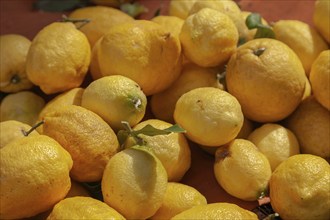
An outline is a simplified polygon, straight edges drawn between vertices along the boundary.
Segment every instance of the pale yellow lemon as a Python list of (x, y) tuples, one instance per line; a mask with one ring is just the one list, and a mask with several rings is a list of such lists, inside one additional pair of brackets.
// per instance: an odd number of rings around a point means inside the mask
[(315, 97), (320, 104), (329, 110), (330, 110), (330, 50), (326, 50), (322, 52), (321, 52), (317, 58), (314, 62), (312, 66), (309, 78), (312, 89), (312, 91)]
[(201, 194), (198, 190), (193, 187), (181, 183), (175, 182), (168, 182), (167, 188), (165, 196), (163, 200), (162, 206), (157, 210), (156, 214), (149, 218), (153, 220), (160, 219), (158, 220), (165, 219), (170, 219), (176, 215), (182, 212), (195, 206), (202, 205), (206, 205), (207, 201), (204, 195)]
[(227, 66), (226, 73), (226, 83), (228, 91), (237, 98), (241, 105), (244, 115), (251, 120), (259, 122), (275, 122), (283, 119), (293, 112), (300, 102), (303, 96), (306, 80), (305, 73), (301, 62), (295, 53), (288, 46), (281, 42), (273, 39), (262, 38), (253, 40), (247, 42), (238, 48), (236, 52), (231, 58)]
[(179, 124), (182, 128), (186, 130), (186, 136), (191, 140), (199, 144), (209, 146), (218, 146), (227, 143), (236, 137), (242, 126), (244, 117), (239, 103), (236, 98), (227, 92), (217, 88), (211, 87), (204, 87), (200, 88), (196, 88), (184, 94), (178, 99), (174, 112), (174, 118), (177, 124)]
[[(1, 122), (0, 123), (0, 148), (4, 147), (5, 146), (12, 141), (16, 140), (17, 139), (23, 138), (25, 137), (24, 132), (26, 132), (30, 130), (31, 128), (31, 126), (22, 122), (21, 122), (14, 120), (9, 120)], [(38, 132), (34, 130), (28, 135), (31, 136), (40, 134)]]
[(330, 215), (330, 193), (329, 189), (330, 181), (330, 166), (327, 161), (320, 157), (308, 154), (298, 154), (300, 155), (295, 155), (289, 158), (280, 164), (273, 173), (270, 180), (270, 194), (271, 204), (275, 212), (279, 214), (282, 219), (295, 219), (299, 220), (306, 219), (328, 219)]
[(65, 197), (69, 190), (71, 185), (69, 174), (72, 164), (72, 160), (70, 154), (57, 142), (48, 136), (40, 135), (30, 136), (13, 141), (0, 150), (0, 165), (1, 178), (0, 185), (1, 189), (0, 194), (1, 201), (0, 206), (0, 215), (1, 219), (16, 219), (30, 217), (47, 210)]
[(51, 94), (68, 90), (77, 87), (81, 85), (88, 70), (91, 57), (91, 51), (89, 43), (85, 35), (75, 27), (73, 23), (69, 22), (55, 22), (46, 26), (36, 34), (33, 40), (28, 53), (26, 63), (27, 76), (34, 84), (38, 85), (43, 92), (47, 94)]
[(178, 37), (181, 31), (182, 26), (185, 20), (178, 17), (174, 16), (158, 15), (150, 20), (159, 24), (165, 28), (166, 30), (167, 31)]
[[(191, 163), (191, 155), (190, 148), (188, 142), (183, 134), (177, 133), (171, 133), (167, 135), (163, 135), (149, 136), (142, 134), (138, 136), (143, 139), (146, 143), (145, 144), (155, 155), (162, 163), (167, 173), (168, 181), (180, 181), (184, 175), (190, 167)], [(162, 120), (154, 119), (150, 119), (141, 122), (133, 127), (133, 130), (139, 130), (149, 125), (162, 130), (168, 128), (173, 125)], [(125, 147), (127, 148), (136, 145), (136, 141), (132, 138), (127, 140)]]
[(30, 89), (33, 85), (26, 75), (26, 60), (27, 54), (31, 44), (31, 41), (25, 37), (21, 35), (15, 34), (0, 35), (0, 91), (10, 93), (17, 92), (23, 90)]
[(114, 75), (112, 76), (106, 76), (92, 82), (85, 89), (82, 98), (81, 106), (90, 110), (101, 116), (115, 131), (123, 129), (121, 121), (127, 121), (132, 127), (141, 121), (145, 114), (147, 102), (146, 96), (137, 83), (127, 77), (119, 75)]
[(276, 22), (272, 27), (275, 34), (275, 38), (283, 42), (289, 46), (297, 55), (301, 61), (305, 70), (306, 75), (309, 75), (310, 69), (312, 64), (319, 54), (321, 52), (329, 48), (326, 42), (318, 33), (315, 29), (306, 23), (296, 20), (280, 20)]
[(195, 88), (202, 87), (209, 87), (207, 86), (223, 89), (223, 85), (220, 82), (219, 75), (222, 71), (217, 68), (208, 68), (202, 67), (190, 62), (183, 65), (182, 71), (179, 77), (170, 87), (163, 91), (152, 96), (151, 95), (150, 104), (152, 113), (159, 119), (169, 122), (174, 123), (173, 115), (176, 103), (180, 96), (189, 91)]
[(235, 204), (229, 203), (208, 203), (210, 204), (195, 206), (187, 210), (180, 213), (173, 217), (172, 220), (200, 220), (219, 219), (232, 220), (230, 219), (244, 220), (246, 219), (257, 220), (258, 218), (256, 214), (248, 210), (244, 209), (239, 206)]
[(166, 171), (161, 163), (154, 154), (147, 150), (142, 146), (136, 146), (124, 150), (116, 154), (112, 157), (107, 165), (103, 175), (101, 187), (104, 200), (107, 204), (117, 210), (127, 219), (146, 219), (154, 215), (161, 206), (166, 192), (167, 184), (167, 176)]
[(99, 200), (89, 197), (85, 197), (77, 196), (75, 197), (67, 198), (63, 200), (56, 204), (50, 214), (47, 218), (47, 220), (73, 219), (99, 219), (120, 220), (126, 219), (118, 212), (114, 209), (103, 202)]
[(71, 19), (87, 19), (90, 21), (81, 27), (82, 22), (75, 23), (77, 27), (81, 26), (79, 29), (81, 31), (85, 34), (89, 41), (91, 47), (93, 47), (99, 38), (108, 32), (109, 29), (115, 25), (119, 25), (126, 22), (132, 21), (134, 20), (132, 17), (120, 10), (115, 8), (104, 6), (87, 6), (89, 7), (78, 8), (71, 12), (68, 16)]
[(146, 20), (138, 20), (115, 26), (108, 31), (103, 37), (99, 46), (98, 57), (100, 70), (103, 76), (110, 75), (123, 75), (137, 82), (140, 86), (146, 95), (151, 95), (161, 91), (167, 88), (176, 80), (180, 73), (181, 59), (181, 46), (178, 37), (173, 34), (160, 25), (154, 22)]
[(32, 126), (37, 122), (38, 116), (40, 112), (43, 108), (45, 106), (45, 102), (43, 98), (39, 95), (31, 91), (20, 91), (20, 92), (8, 94), (9, 95), (5, 96), (1, 102), (0, 109), (0, 121), (12, 120), (16, 120), (29, 125)]
[(82, 107), (73, 105), (69, 105), (48, 113), (44, 116), (43, 133), (53, 138), (57, 141), (72, 155), (73, 165), (70, 175), (74, 179), (81, 182), (93, 182), (101, 180), (105, 166), (106, 166), (110, 158), (119, 151), (119, 144), (116, 135), (110, 126), (99, 116), (93, 112)]
[(225, 14), (213, 9), (205, 8), (189, 16), (184, 23), (179, 37), (183, 48), (183, 54), (190, 60), (200, 66), (207, 67), (214, 67), (226, 63), (230, 57), (235, 52), (238, 39), (238, 32), (232, 20)]
[(311, 96), (302, 101), (302, 102), (297, 108), (285, 121), (286, 126), (294, 133), (297, 138), (299, 142), (301, 153), (312, 154), (326, 158), (330, 158), (330, 141), (329, 137), (330, 129), (330, 112), (320, 104), (317, 101), (314, 96)]
[(185, 20), (188, 16), (191, 8), (194, 4), (197, 1), (195, 0), (170, 0), (169, 5), (169, 15), (171, 16), (175, 16)]
[(270, 123), (266, 123), (256, 129), (248, 136), (248, 140), (255, 144), (258, 149), (266, 156), (270, 163), (273, 172), (277, 166), (291, 156), (295, 155), (300, 153), (299, 143), (295, 135), (288, 129), (279, 124)]
[(270, 177), (272, 172), (270, 164), (265, 155), (250, 141), (243, 139), (235, 139), (226, 145), (219, 147), (215, 154), (214, 173), (217, 181), (224, 190), (233, 196), (248, 201), (255, 201), (267, 191)]

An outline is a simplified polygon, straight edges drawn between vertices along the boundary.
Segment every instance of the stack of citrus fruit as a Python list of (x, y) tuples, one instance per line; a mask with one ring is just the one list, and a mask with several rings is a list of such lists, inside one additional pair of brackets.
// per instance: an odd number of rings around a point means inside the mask
[[(329, 0), (316, 0), (312, 24), (296, 20), (267, 21), (258, 14), (241, 10), (235, 1), (223, 0), (194, 1), (172, 0), (168, 2), (169, 13), (147, 19), (136, 19), (121, 11), (123, 7), (136, 7), (128, 1), (122, 0), (95, 1), (96, 5), (72, 10), (63, 22), (54, 22), (43, 27), (31, 41), (20, 34), (0, 35), (0, 89), (4, 97), (1, 101), (0, 186), (0, 219), (32, 218), (40, 219), (257, 219), (262, 217), (246, 208), (266, 200), (282, 219), (329, 219), (330, 215), (330, 76), (329, 23), (330, 17)], [(196, 176), (208, 186), (221, 190), (226, 197), (211, 201), (199, 185), (190, 184), (185, 178), (194, 171), (191, 166), (199, 166), (196, 154), (209, 159), (208, 171), (199, 171)], [(215, 185), (202, 176), (208, 172), (213, 174)], [(81, 26), (77, 21), (88, 22)]]

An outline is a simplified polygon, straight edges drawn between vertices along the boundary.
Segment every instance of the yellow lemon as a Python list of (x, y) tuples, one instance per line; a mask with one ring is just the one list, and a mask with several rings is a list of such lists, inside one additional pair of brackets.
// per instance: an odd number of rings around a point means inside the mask
[(330, 28), (329, 30), (330, 22), (330, 2), (327, 0), (316, 0), (315, 3), (313, 15), (313, 22), (316, 28), (323, 37), (329, 44), (330, 42)]
[(157, 23), (164, 27), (166, 30), (167, 31), (176, 36), (179, 37), (184, 20), (178, 17), (174, 16), (169, 16), (161, 15), (153, 18), (150, 20)]
[(94, 45), (91, 52), (91, 60), (89, 68), (89, 70), (93, 80), (95, 80), (101, 78), (103, 76), (100, 69), (98, 54), (98, 49), (99, 51), (100, 46), (99, 46), (102, 40), (102, 36)]
[[(42, 109), (40, 113), (39, 112), (38, 121), (39, 121), (43, 120), (44, 116), (48, 113), (56, 110), (68, 105), (75, 105), (80, 106), (81, 102), (82, 96), (84, 89), (79, 87), (80, 88), (74, 88), (67, 91), (59, 94), (49, 101), (46, 104)], [(40, 125), (42, 126), (37, 127), (37, 132), (38, 130), (41, 134), (42, 132), (42, 127), (44, 126)]]
[[(99, 38), (106, 34), (111, 27), (115, 25), (119, 25), (125, 22), (133, 21), (134, 19), (132, 17), (118, 9), (113, 8), (104, 6), (90, 6), (76, 9), (67, 16), (71, 19), (89, 19), (90, 21), (86, 24), (80, 27), (79, 30), (85, 34), (89, 41), (92, 48)], [(78, 21), (77, 26), (82, 24)]]
[(144, 116), (146, 110), (147, 100), (145, 95), (138, 84), (129, 78), (119, 75), (115, 75), (113, 76), (106, 76), (94, 81), (87, 86), (83, 94), (81, 106), (82, 106), (94, 112), (99, 115), (116, 131), (122, 129), (121, 121), (127, 121), (132, 126), (133, 126), (140, 122)]
[(232, 219), (243, 220), (249, 219), (253, 220), (257, 220), (258, 218), (256, 214), (252, 212), (242, 208), (235, 204), (227, 203), (210, 203), (210, 204), (195, 206), (173, 217), (172, 220), (200, 220), (219, 219), (223, 219), (228, 220)]
[(154, 215), (161, 206), (166, 192), (167, 184), (167, 176), (166, 171), (158, 158), (142, 146), (136, 146), (124, 150), (116, 154), (112, 157), (107, 165), (103, 175), (101, 187), (104, 200), (106, 203), (121, 213), (126, 219), (146, 219)]
[(217, 88), (209, 87), (203, 87), (194, 89), (182, 95), (177, 102), (174, 113), (174, 119), (181, 127), (187, 131), (186, 135), (191, 140), (199, 144), (209, 146), (218, 146), (227, 143), (236, 137), (240, 130), (243, 124), (243, 114), (239, 103), (234, 96), (231, 95), (227, 92)]
[(330, 167), (327, 161), (320, 157), (307, 154), (298, 154), (300, 155), (295, 155), (289, 158), (280, 164), (273, 173), (270, 180), (270, 194), (271, 204), (274, 210), (284, 219), (295, 219), (299, 220), (306, 219), (329, 219), (330, 213), (330, 192), (329, 188), (330, 182)]
[(305, 70), (306, 75), (309, 75), (310, 69), (313, 62), (322, 51), (329, 49), (327, 44), (314, 28), (307, 24), (301, 21), (295, 20), (280, 20), (275, 22), (273, 26), (273, 30), (275, 34), (276, 39), (281, 41), (289, 46), (297, 55), (301, 61)]
[(315, 97), (319, 103), (329, 110), (330, 110), (330, 50), (326, 50), (319, 54), (317, 58), (314, 62), (312, 66), (309, 78), (311, 83), (312, 91)]
[[(12, 141), (25, 137), (24, 132), (26, 132), (30, 130), (31, 128), (31, 126), (21, 122), (14, 120), (9, 120), (1, 122), (0, 123), (0, 148), (4, 147), (6, 145)], [(40, 134), (38, 132), (34, 130), (28, 135), (31, 136)]]
[(184, 23), (179, 37), (183, 48), (183, 54), (190, 60), (200, 66), (207, 67), (214, 67), (226, 63), (230, 57), (235, 52), (238, 39), (238, 32), (232, 20), (226, 15), (213, 9), (205, 8), (189, 16)]
[(9, 94), (1, 101), (0, 110), (0, 121), (12, 120), (16, 120), (22, 122), (31, 126), (35, 124), (38, 118), (38, 115), (45, 105), (45, 102), (43, 98), (35, 93), (30, 91), (20, 91), (20, 92)]
[(33, 40), (28, 53), (26, 63), (27, 76), (33, 83), (39, 86), (44, 93), (49, 94), (61, 92), (77, 87), (81, 85), (86, 74), (90, 63), (91, 50), (87, 38), (81, 31), (77, 30), (73, 23), (67, 22), (55, 22), (46, 26), (40, 31), (36, 35)]
[(33, 85), (26, 75), (26, 60), (27, 54), (31, 44), (31, 41), (25, 37), (21, 35), (15, 34), (8, 34), (6, 35), (1, 35), (0, 38), (0, 91), (10, 93), (17, 92), (23, 90), (30, 89)]
[(99, 219), (124, 220), (125, 218), (118, 212), (103, 202), (90, 197), (85, 197), (77, 196), (75, 197), (67, 198), (57, 203), (50, 214), (47, 218), (47, 220), (73, 219)]
[(179, 77), (170, 87), (163, 91), (159, 93), (152, 95), (150, 101), (151, 110), (154, 115), (159, 119), (169, 122), (174, 123), (173, 115), (176, 103), (180, 96), (189, 91), (195, 88), (204, 87), (212, 87), (219, 88), (223, 89), (223, 85), (220, 83), (218, 74), (221, 72), (216, 68), (208, 68), (202, 67), (190, 62), (183, 65), (182, 71)]
[[(252, 30), (248, 30), (246, 40), (248, 40), (246, 41), (253, 40), (257, 31), (257, 29), (250, 29)], [(243, 18), (245, 24), (246, 18), (253, 12), (247, 11), (241, 11), (241, 14)], [(262, 16), (261, 18), (261, 23), (264, 25), (268, 25), (268, 23)]]
[(278, 124), (271, 123), (267, 123), (256, 129), (248, 136), (248, 140), (255, 144), (258, 149), (266, 156), (270, 163), (273, 172), (277, 166), (291, 156), (295, 155), (300, 153), (299, 144), (297, 139), (293, 133), (288, 129)]
[(302, 101), (302, 102), (294, 112), (286, 120), (286, 126), (294, 133), (297, 138), (299, 142), (301, 153), (312, 154), (326, 158), (330, 158), (330, 141), (329, 137), (330, 129), (330, 112), (320, 104), (317, 101), (314, 96), (311, 96)]
[(189, 13), (189, 12), (196, 1), (197, 0), (170, 0), (169, 5), (169, 15), (171, 16), (175, 16), (180, 18), (184, 20), (188, 17)]
[(304, 91), (306, 80), (304, 69), (297, 55), (286, 45), (278, 40), (262, 38), (249, 41), (238, 48), (236, 52), (231, 58), (227, 66), (226, 73), (226, 83), (228, 91), (237, 98), (241, 105), (244, 115), (251, 120), (259, 122), (272, 122), (282, 120), (294, 111), (301, 101)]
[(239, 34), (239, 40), (246, 41), (248, 37), (248, 29), (246, 25), (245, 26), (245, 21), (240, 9), (236, 2), (231, 0), (208, 0), (206, 1), (196, 1), (194, 5), (192, 7), (189, 12), (190, 15), (196, 13), (202, 9), (207, 8), (213, 9), (225, 14), (232, 20)]
[(47, 210), (65, 197), (69, 190), (71, 185), (70, 181), (69, 172), (72, 166), (72, 160), (69, 153), (60, 146), (56, 141), (49, 137), (42, 135), (36, 135), (19, 139), (11, 142), (4, 147), (0, 149), (0, 164), (1, 178), (0, 185), (1, 189), (0, 194), (1, 201), (0, 206), (0, 219), (14, 219), (30, 217)]
[(160, 219), (170, 219), (176, 215), (182, 212), (195, 206), (202, 205), (206, 205), (207, 201), (205, 197), (199, 191), (192, 187), (181, 183), (173, 182), (168, 182), (167, 188), (165, 196), (161, 207), (157, 210), (156, 214), (149, 218), (153, 220)]
[(108, 31), (104, 36), (100, 44), (99, 52), (98, 56), (100, 69), (103, 76), (110, 75), (123, 75), (135, 81), (139, 84), (146, 95), (151, 95), (161, 91), (168, 87), (176, 80), (180, 73), (178, 65), (181, 66), (181, 46), (178, 37), (168, 31), (163, 27), (155, 22), (144, 20), (137, 20), (133, 22), (128, 22), (124, 24), (115, 26)]
[(272, 172), (270, 164), (265, 155), (259, 151), (257, 147), (250, 141), (242, 139), (235, 139), (228, 144), (220, 147), (215, 154), (214, 173), (218, 182), (223, 189), (231, 195), (246, 201), (255, 201), (267, 191), (270, 177)]
[[(140, 137), (146, 142), (145, 145), (150, 148), (150, 151), (154, 153), (157, 158), (162, 162), (162, 164), (167, 172), (168, 181), (180, 181), (181, 179), (190, 167), (191, 163), (191, 155), (190, 148), (184, 134), (176, 133), (171, 133), (167, 135), (148, 136), (142, 134), (138, 136)], [(172, 126), (172, 124), (156, 119), (150, 119), (141, 122), (135, 126), (134, 126), (133, 130), (139, 130), (146, 126), (146, 125), (150, 125), (158, 129), (162, 130), (168, 128)], [(127, 148), (133, 146), (137, 144), (132, 137), (126, 143), (125, 147)]]
[(99, 116), (93, 112), (82, 107), (73, 105), (70, 105), (44, 115), (43, 134), (50, 136), (57, 141), (71, 154), (73, 162), (71, 173), (72, 178), (81, 182), (92, 182), (101, 180), (104, 169), (109, 160), (119, 149), (119, 144), (116, 135), (110, 126)]
[(312, 95), (312, 90), (310, 80), (307, 78), (306, 77), (305, 88), (302, 99), (303, 100)]

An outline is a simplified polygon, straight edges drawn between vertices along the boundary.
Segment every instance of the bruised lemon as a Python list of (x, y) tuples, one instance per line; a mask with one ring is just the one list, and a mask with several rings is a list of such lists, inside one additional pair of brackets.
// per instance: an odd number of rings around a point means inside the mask
[(77, 87), (81, 85), (88, 70), (91, 57), (91, 51), (89, 43), (85, 35), (75, 27), (74, 23), (68, 22), (55, 22), (46, 26), (40, 31), (36, 35), (33, 40), (28, 53), (26, 63), (27, 76), (34, 84), (38, 85), (43, 92), (47, 94), (51, 94), (68, 90)]
[(105, 169), (101, 184), (102, 192), (105, 203), (117, 210), (127, 219), (146, 219), (154, 215), (161, 206), (166, 192), (167, 184), (167, 174), (162, 164), (157, 157), (143, 146), (133, 146), (114, 155), (110, 160)]

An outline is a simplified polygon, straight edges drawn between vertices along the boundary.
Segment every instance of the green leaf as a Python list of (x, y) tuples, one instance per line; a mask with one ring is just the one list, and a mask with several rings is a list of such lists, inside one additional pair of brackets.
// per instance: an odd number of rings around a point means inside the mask
[(40, 10), (52, 12), (59, 12), (72, 10), (76, 8), (85, 6), (89, 3), (88, 2), (87, 0), (38, 0), (34, 2), (33, 7)]
[(172, 133), (184, 133), (187, 131), (182, 128), (177, 124), (176, 124), (172, 126), (163, 130), (168, 131)]
[(254, 29), (258, 27), (258, 25), (262, 24), (261, 19), (261, 18), (260, 14), (256, 13), (250, 13), (252, 14), (248, 15), (245, 22), (246, 22), (246, 26), (247, 26), (249, 30)]
[(271, 28), (271, 27), (263, 25), (258, 25), (257, 31), (254, 37), (255, 39), (260, 38), (273, 38), (273, 39), (275, 38), (275, 34)]
[(141, 129), (136, 131), (132, 131), (132, 135), (136, 135), (143, 134), (148, 136), (165, 135), (172, 133), (169, 131), (158, 129), (154, 127), (153, 126), (148, 124), (149, 125), (147, 125)]
[(126, 13), (132, 17), (134, 18), (143, 13), (147, 12), (149, 10), (146, 7), (139, 3), (135, 2), (133, 3), (125, 3), (121, 5), (120, 6), (121, 11), (125, 12)]

